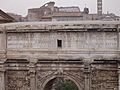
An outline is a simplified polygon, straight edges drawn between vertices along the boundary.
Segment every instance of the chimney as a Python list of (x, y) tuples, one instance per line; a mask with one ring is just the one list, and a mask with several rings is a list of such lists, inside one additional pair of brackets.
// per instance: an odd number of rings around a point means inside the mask
[(97, 0), (97, 13), (99, 16), (102, 15), (102, 0)]

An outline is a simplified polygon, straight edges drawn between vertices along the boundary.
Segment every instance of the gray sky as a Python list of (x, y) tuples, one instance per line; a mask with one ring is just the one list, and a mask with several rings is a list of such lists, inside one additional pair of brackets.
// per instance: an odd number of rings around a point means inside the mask
[[(96, 13), (97, 11), (95, 10), (97, 10), (96, 6), (97, 8), (96, 2), (97, 4), (97, 0), (0, 0), (0, 9), (4, 10), (6, 12), (10, 12), (19, 14), (24, 16), (27, 15), (27, 9), (32, 8), (37, 8), (50, 1), (55, 1), (56, 4), (55, 5), (60, 7), (61, 6), (79, 6), (81, 11), (83, 11), (83, 9), (85, 6), (89, 8), (91, 13)], [(115, 14), (120, 16), (120, 0), (103, 0), (103, 13), (107, 13), (108, 10), (111, 13), (115, 13)]]

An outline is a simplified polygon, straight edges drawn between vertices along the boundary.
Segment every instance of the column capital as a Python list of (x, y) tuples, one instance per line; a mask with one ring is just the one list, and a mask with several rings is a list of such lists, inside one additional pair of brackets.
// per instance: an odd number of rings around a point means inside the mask
[(4, 61), (0, 61), (0, 74), (1, 72), (4, 73), (5, 72)]
[(118, 64), (118, 74), (120, 74), (120, 64)]
[(94, 59), (92, 58), (84, 58), (83, 60), (84, 64), (91, 64), (92, 63)]
[(36, 58), (28, 58), (28, 60), (29, 62), (34, 64), (38, 62), (38, 59)]
[(0, 58), (0, 63), (5, 63), (7, 59), (6, 58), (2, 58), (1, 60)]
[(32, 58), (30, 58), (29, 61), (30, 61), (29, 64), (29, 71), (30, 77), (34, 77), (36, 72), (36, 69), (35, 69), (37, 61), (38, 61), (38, 59)]
[(89, 64), (84, 64), (84, 73), (86, 74), (90, 74), (91, 72), (91, 65)]

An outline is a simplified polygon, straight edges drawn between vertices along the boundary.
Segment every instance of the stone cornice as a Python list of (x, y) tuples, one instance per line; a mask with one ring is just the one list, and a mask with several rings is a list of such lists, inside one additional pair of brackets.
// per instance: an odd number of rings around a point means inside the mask
[(60, 22), (18, 22), (14, 23), (2, 24), (0, 26), (0, 31), (4, 31), (2, 30), (6, 29), (8, 33), (9, 32), (42, 32), (47, 31), (47, 32), (52, 30), (53, 31), (88, 31), (92, 29), (95, 29), (95, 31), (118, 31), (115, 29), (120, 28), (120, 21), (75, 21), (77, 22), (73, 21), (68, 22), (62, 21), (58, 21)]

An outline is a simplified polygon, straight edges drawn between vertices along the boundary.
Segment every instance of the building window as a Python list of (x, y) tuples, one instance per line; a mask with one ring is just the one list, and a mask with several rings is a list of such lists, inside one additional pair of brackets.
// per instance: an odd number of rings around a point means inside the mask
[(62, 40), (57, 40), (57, 47), (61, 48), (62, 46)]

